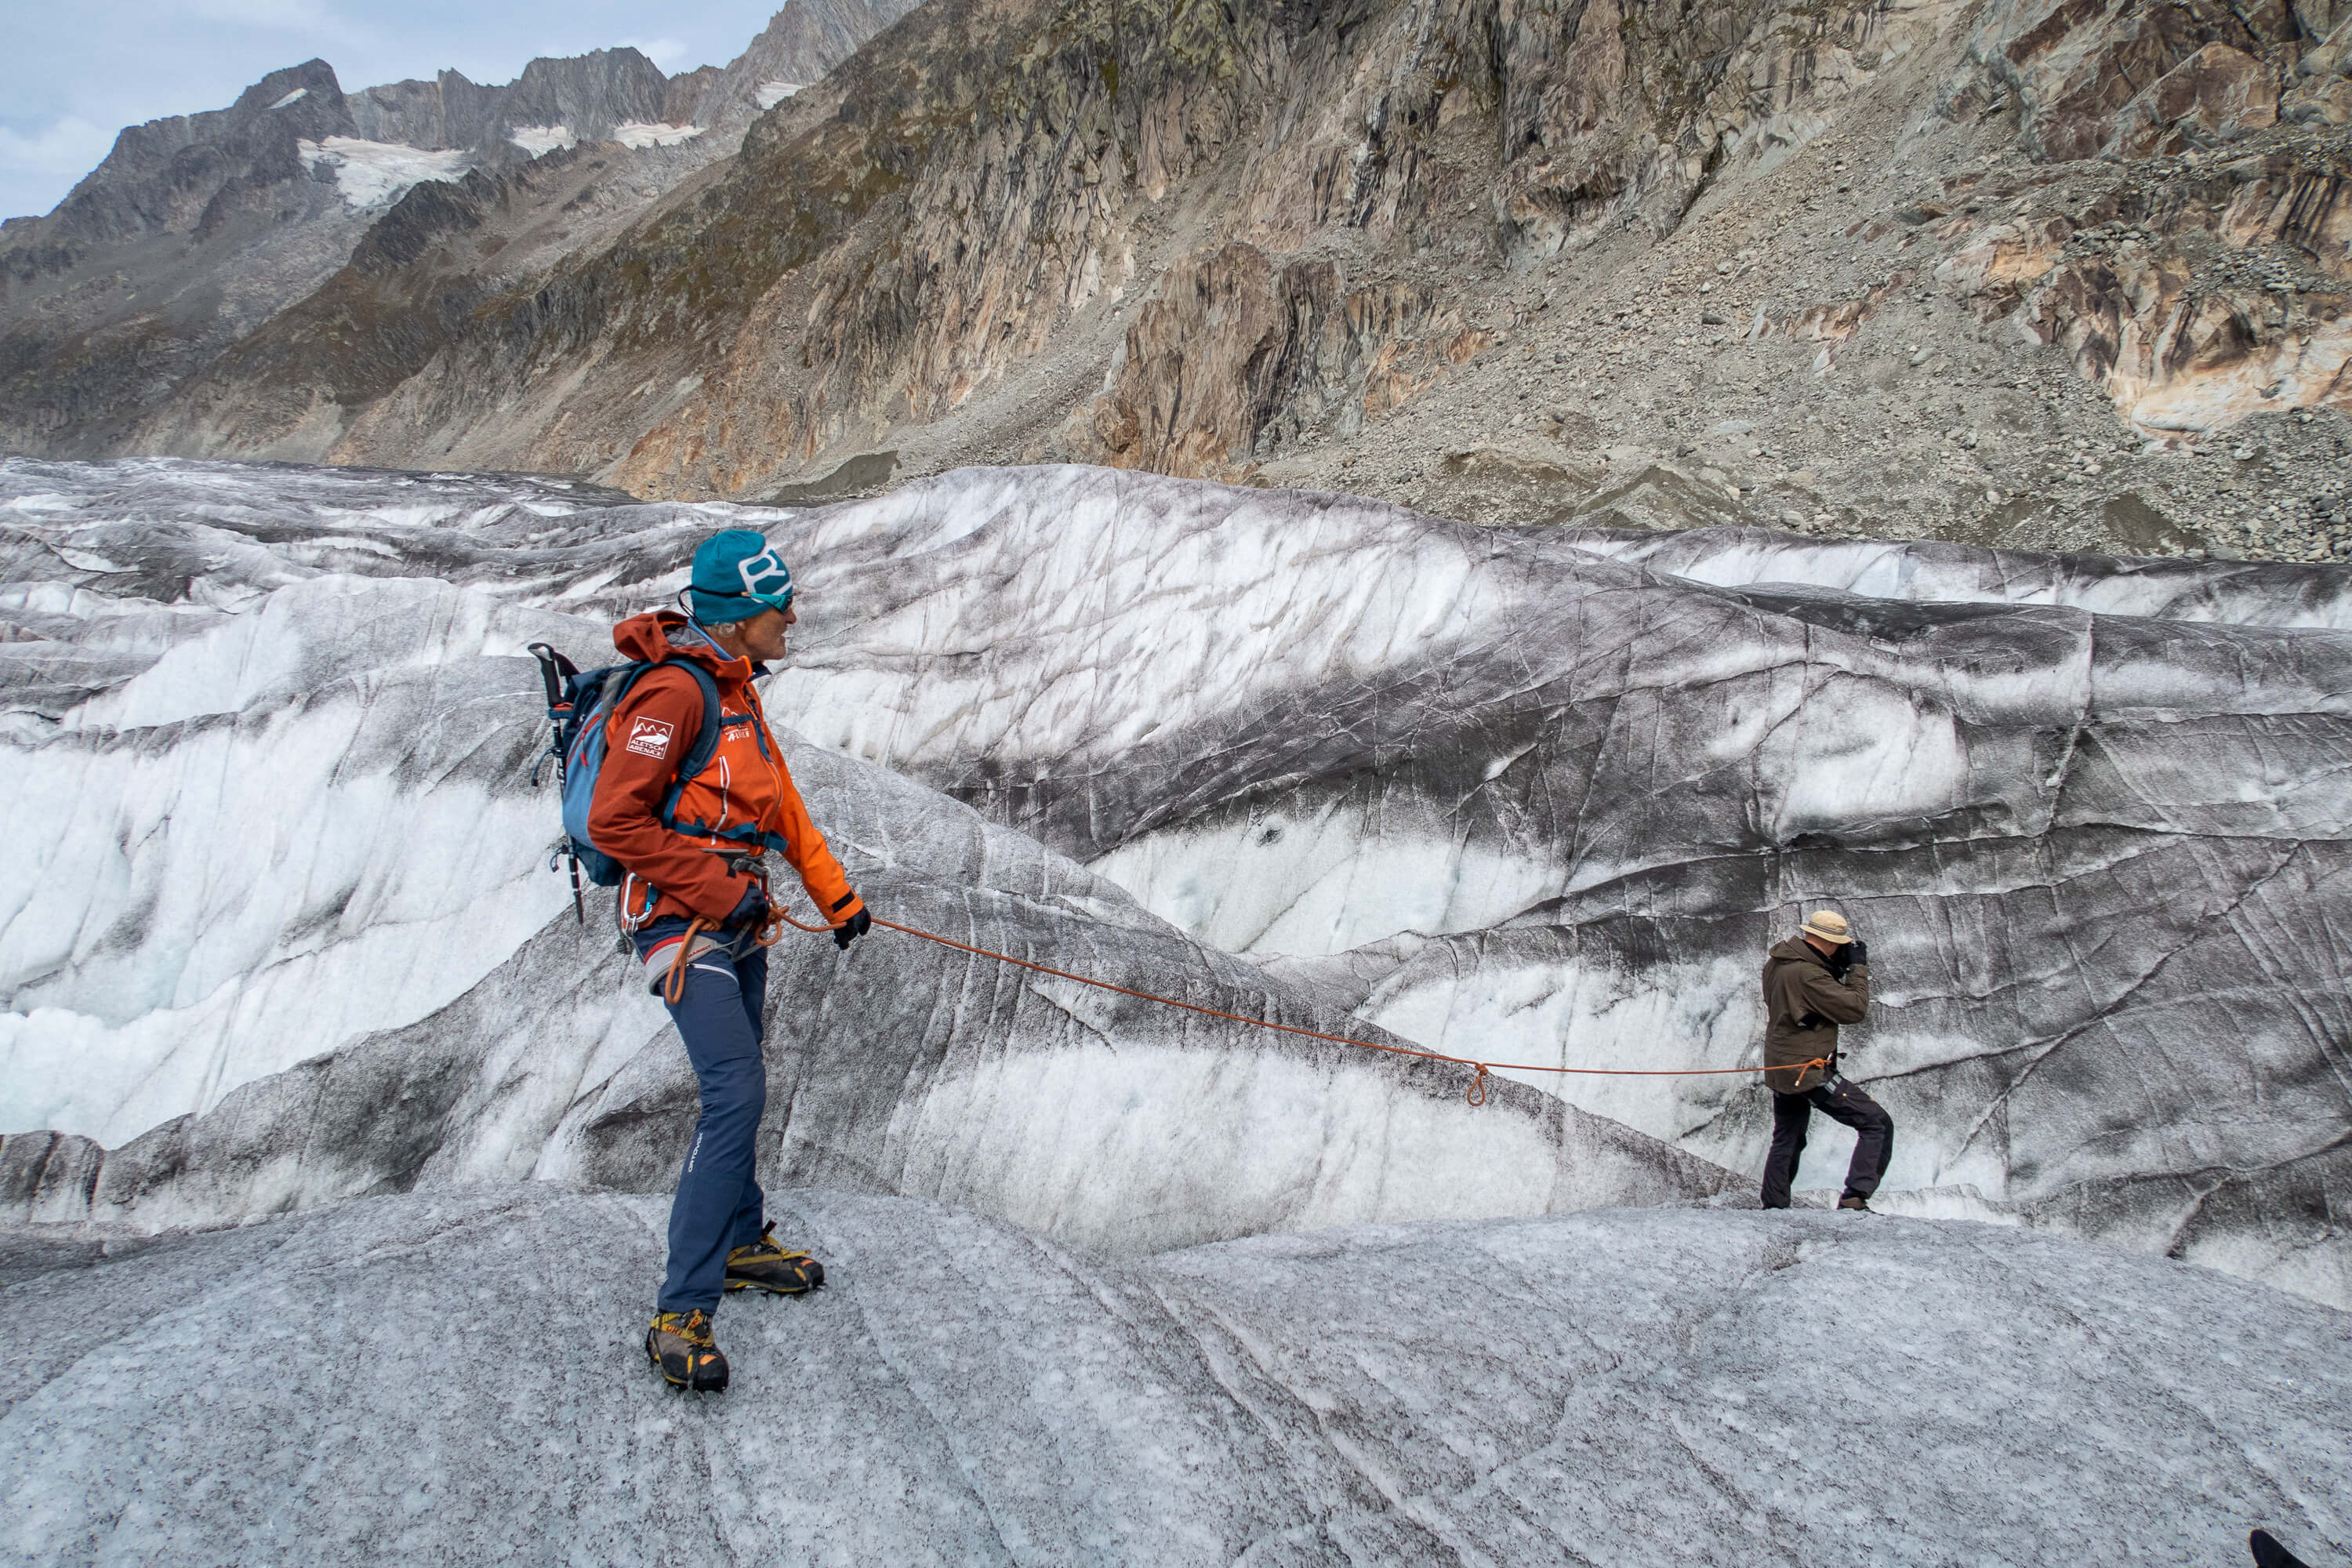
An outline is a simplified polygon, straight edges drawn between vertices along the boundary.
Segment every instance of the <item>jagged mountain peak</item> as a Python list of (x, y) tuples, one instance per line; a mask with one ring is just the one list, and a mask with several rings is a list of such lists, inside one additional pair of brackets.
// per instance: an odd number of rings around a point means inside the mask
[(326, 61), (315, 58), (266, 74), (226, 110), (155, 120), (122, 130), (106, 158), (69, 193), (43, 226), (46, 240), (65, 244), (121, 240), (149, 233), (184, 233), (206, 226), (211, 205), (226, 191), (242, 195), (272, 183), (302, 177), (298, 143), (354, 133), (355, 127), (335, 73)]
[(664, 121), (668, 79), (654, 62), (632, 47), (624, 46), (575, 57), (531, 59), (514, 81), (501, 86), (478, 85), (455, 69), (444, 69), (432, 81), (411, 79), (371, 88), (353, 95), (353, 113), (368, 139), (429, 149), (471, 149), (490, 156), (502, 156), (517, 129), (563, 127), (572, 141), (604, 141), (621, 125)]
[(915, 8), (915, 0), (788, 0), (742, 53), (698, 89), (690, 111), (698, 123), (740, 126), (839, 66), (872, 37)]

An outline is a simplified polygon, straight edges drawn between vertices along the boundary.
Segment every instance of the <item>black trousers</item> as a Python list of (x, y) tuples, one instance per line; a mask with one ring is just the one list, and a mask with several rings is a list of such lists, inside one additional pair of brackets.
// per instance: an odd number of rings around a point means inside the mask
[(1890, 1115), (1861, 1089), (1843, 1079), (1834, 1078), (1800, 1094), (1774, 1094), (1774, 1129), (1762, 1182), (1761, 1203), (1768, 1209), (1790, 1207), (1791, 1185), (1806, 1140), (1811, 1112), (1816, 1108), (1840, 1123), (1856, 1129), (1858, 1136), (1846, 1177), (1844, 1195), (1866, 1198), (1874, 1192), (1891, 1158), (1895, 1125)]

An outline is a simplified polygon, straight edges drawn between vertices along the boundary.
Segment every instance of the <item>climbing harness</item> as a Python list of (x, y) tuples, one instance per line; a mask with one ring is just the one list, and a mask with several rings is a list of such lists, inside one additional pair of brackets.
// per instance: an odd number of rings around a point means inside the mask
[[(1248, 1016), (1076, 974), (873, 915), (872, 924), (962, 952), (1106, 991), (1222, 1019), (1341, 1045), (1472, 1068), (1474, 1076), (1465, 1096), (1474, 1108), (1487, 1102), (1489, 1072), (1514, 1071), (1599, 1076), (1707, 1076), (1826, 1068), (1832, 1065), (1828, 1058), (1775, 1066), (1697, 1069), (1644, 1069), (1583, 1068), (1477, 1060), (1417, 1047), (1368, 1041)], [(763, 868), (748, 867), (769, 897), (767, 917), (756, 930), (756, 940), (763, 948), (777, 944), (786, 925), (803, 932), (826, 935), (834, 928), (825, 924), (804, 924), (786, 912), (772, 895)], [(662, 994), (674, 1006), (682, 998), (688, 957), (698, 931), (719, 929), (717, 924), (698, 918), (692, 922), (666, 974)]]

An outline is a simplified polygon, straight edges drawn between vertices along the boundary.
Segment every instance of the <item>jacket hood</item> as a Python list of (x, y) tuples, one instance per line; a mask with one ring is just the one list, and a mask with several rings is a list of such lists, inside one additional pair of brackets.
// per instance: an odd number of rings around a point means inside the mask
[(1827, 969), (1829, 965), (1825, 958), (1801, 937), (1790, 937), (1769, 950), (1768, 957), (1788, 961), (1809, 962)]
[(747, 660), (727, 657), (706, 638), (687, 631), (688, 618), (675, 610), (657, 610), (633, 616), (615, 625), (612, 637), (616, 650), (628, 658), (651, 662), (674, 656), (694, 659), (716, 673), (745, 680), (758, 672)]

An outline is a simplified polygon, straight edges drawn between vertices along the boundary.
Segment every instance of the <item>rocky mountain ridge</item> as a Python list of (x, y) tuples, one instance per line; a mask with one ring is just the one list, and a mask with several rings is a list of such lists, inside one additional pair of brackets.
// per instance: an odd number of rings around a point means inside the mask
[[(142, 446), (142, 424), (182, 385), (289, 304), (311, 297), (350, 263), (380, 269), (418, 227), (414, 212), (371, 238), (370, 230), (417, 184), (489, 177), (502, 210), (528, 214), (504, 239), (529, 239), (482, 280), (496, 286), (527, 265), (544, 269), (571, 246), (609, 242), (622, 222), (733, 147), (778, 71), (814, 80), (904, 9), (903, 0), (793, 0), (733, 65), (669, 79), (638, 50), (624, 47), (566, 59), (538, 58), (505, 86), (475, 84), (456, 71), (344, 93), (331, 67), (318, 59), (268, 74), (226, 110), (127, 127), (106, 159), (50, 214), (0, 224), (0, 450), (93, 452)], [(583, 145), (597, 150), (579, 163), (538, 164)], [(441, 211), (452, 197), (427, 195), (422, 206)]]
[(618, 126), (669, 121), (668, 78), (637, 49), (625, 47), (569, 59), (534, 58), (512, 84), (479, 87), (455, 70), (443, 70), (431, 82), (415, 79), (365, 89), (351, 97), (351, 107), (361, 135), (369, 140), (428, 149), (477, 148), (488, 158), (499, 158), (519, 129), (562, 127), (579, 141), (609, 141)]
[(2340, 372), (2346, 353), (2345, 23), (2333, 5), (1977, 3), (1683, 8), (1608, 0), (1506, 10), (1473, 0), (1408, 0), (1234, 17), (1199, 3), (936, 0), (828, 84), (764, 117), (737, 155), (604, 242), (567, 250), (533, 275), (491, 278), (460, 250), (406, 262), (408, 297), (464, 296), (464, 320), (418, 354), (420, 304), (321, 347), (314, 321), (271, 324), (305, 343), (222, 361), (108, 448), (575, 471), (652, 495), (760, 495), (835, 473), (925, 472), (962, 461), (1060, 458), (1368, 493), (1480, 521), (1566, 521), (1657, 466), (1709, 510), (1804, 531), (2326, 560), (2345, 542)]

